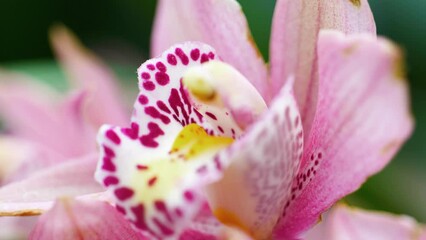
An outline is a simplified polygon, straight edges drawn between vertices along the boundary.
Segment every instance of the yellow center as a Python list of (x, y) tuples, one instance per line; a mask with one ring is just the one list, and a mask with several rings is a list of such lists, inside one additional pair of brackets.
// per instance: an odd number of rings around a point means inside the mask
[(196, 171), (196, 168), (202, 165), (206, 161), (211, 161), (215, 154), (220, 150), (231, 144), (234, 140), (232, 138), (212, 136), (207, 134), (203, 128), (195, 124), (190, 124), (183, 128), (173, 143), (172, 148), (168, 156), (162, 159), (153, 160), (145, 165), (140, 165), (140, 170), (135, 173), (132, 179), (132, 186), (136, 186), (136, 199), (147, 204), (151, 204), (158, 200), (167, 199), (172, 190), (177, 189), (181, 186), (185, 176), (191, 172)]
[(205, 101), (214, 99), (216, 95), (216, 91), (214, 86), (208, 81), (209, 76), (207, 74), (201, 67), (193, 67), (188, 70), (185, 74), (183, 78), (183, 82), (184, 84), (192, 94), (194, 96), (201, 100)]

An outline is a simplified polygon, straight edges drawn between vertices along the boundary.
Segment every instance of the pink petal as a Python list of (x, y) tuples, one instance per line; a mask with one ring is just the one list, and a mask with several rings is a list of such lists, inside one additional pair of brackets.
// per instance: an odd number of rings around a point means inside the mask
[(321, 223), (320, 223), (307, 233), (304, 239), (309, 240), (322, 240), (324, 239), (331, 240), (403, 240), (422, 239), (417, 237), (412, 238), (418, 234), (418, 226), (414, 219), (406, 216), (398, 216), (386, 213), (377, 212), (373, 212), (347, 207), (343, 205), (337, 205), (324, 217)]
[[(181, 131), (186, 127), (198, 126), (206, 137), (205, 129), (209, 135), (227, 136), (228, 140), (239, 135), (241, 131), (226, 110), (212, 105), (194, 102), (181, 80), (185, 73), (191, 68), (199, 66), (205, 62), (217, 59), (216, 53), (209, 45), (188, 42), (183, 44), (173, 46), (157, 58), (146, 61), (138, 70), (140, 93), (135, 103), (131, 126), (127, 128), (105, 126), (100, 129), (98, 140), (102, 150), (96, 176), (97, 180), (114, 193), (114, 200), (122, 213), (140, 230), (156, 236), (162, 239), (178, 237), (191, 221), (205, 202), (201, 188), (219, 177), (222, 169), (217, 167), (217, 161), (213, 161), (213, 155), (220, 149), (213, 149), (206, 156), (202, 154), (196, 159), (184, 161), (180, 155), (171, 157), (175, 140), (185, 138)], [(193, 132), (201, 132), (196, 127)], [(163, 189), (164, 182), (169, 184)]]
[(76, 196), (86, 194), (95, 193), (103, 191), (101, 187), (94, 181), (93, 176), (96, 165), (96, 156), (92, 155), (77, 159), (39, 171), (20, 181), (10, 183), (0, 188), (0, 215), (30, 215), (39, 214), (49, 207), (52, 201), (59, 197), (70, 196)]
[(91, 124), (96, 128), (105, 123), (118, 124), (125, 124), (128, 120), (120, 101), (117, 83), (118, 81), (107, 67), (94, 55), (82, 46), (75, 36), (69, 30), (62, 26), (56, 26), (51, 33), (51, 41), (56, 54), (61, 62), (64, 68), (71, 78), (73, 83), (88, 92), (88, 97), (90, 100), (87, 104), (85, 114)]
[(96, 143), (94, 140), (96, 136), (96, 132), (97, 128), (94, 128), (88, 124), (85, 114), (87, 105), (90, 101), (88, 91), (77, 91), (69, 94), (61, 104), (60, 109), (56, 111), (59, 113), (62, 118), (62, 122), (60, 134), (63, 135), (57, 138), (64, 144), (61, 146), (70, 152), (64, 156), (70, 157), (78, 157), (91, 152), (96, 148)]
[(12, 134), (28, 141), (33, 141), (38, 145), (55, 152), (62, 156), (56, 159), (57, 163), (67, 158), (79, 156), (95, 148), (93, 139), (94, 135), (93, 130), (87, 129), (83, 120), (82, 112), (84, 103), (86, 99), (83, 93), (72, 95), (59, 104), (53, 104), (60, 101), (53, 91), (46, 86), (33, 80), (20, 75), (4, 72), (0, 72), (0, 79), (5, 79), (0, 85), (0, 114), (5, 123), (6, 127), (9, 128)]
[(4, 173), (2, 184), (6, 184), (15, 181), (21, 180), (38, 171), (54, 165), (66, 160), (62, 155), (50, 149), (33, 142), (26, 141), (22, 139), (9, 137), (6, 137), (0, 140), (0, 162), (1, 168)]
[(0, 239), (6, 240), (9, 239), (17, 240), (22, 239), (28, 239), (31, 230), (34, 226), (37, 220), (37, 217), (1, 217), (0, 220)]
[(35, 150), (33, 146), (24, 141), (15, 138), (2, 136), (0, 138), (0, 186), (4, 180), (8, 178), (16, 172), (16, 171), (23, 162), (34, 155)]
[(300, 109), (304, 127), (305, 135), (309, 133), (312, 121), (315, 113), (317, 86), (318, 82), (316, 46), (318, 33), (319, 29), (329, 28), (338, 30), (347, 33), (369, 32), (375, 34), (375, 23), (370, 9), (367, 0), (302, 0), (298, 1), (288, 0), (279, 0), (276, 4), (272, 28), (270, 55), (272, 90), (275, 95), (288, 78), (293, 75), (295, 76), (295, 95)]
[(60, 117), (55, 113), (56, 109), (50, 102), (57, 101), (58, 97), (47, 87), (23, 76), (2, 71), (0, 76), (3, 81), (0, 86), (0, 112), (2, 119), (5, 123), (6, 127), (10, 129), (14, 134), (26, 139), (34, 141), (54, 149), (60, 149), (62, 144), (60, 136), (62, 125)]
[(229, 63), (242, 73), (256, 88), (268, 102), (269, 92), (267, 78), (267, 70), (264, 62), (252, 39), (246, 20), (239, 4), (233, 0), (219, 0), (221, 1), (209, 0), (202, 1), (196, 0), (184, 0), (180, 1), (170, 0), (160, 0), (158, 4), (152, 40), (152, 55), (156, 56), (171, 46), (177, 43), (187, 41), (199, 41), (204, 42), (214, 47), (225, 62)]
[(299, 197), (292, 202), (283, 217), (277, 229), (278, 236), (291, 236), (305, 229), (314, 223), (322, 212), (328, 208), (339, 199), (359, 188), (366, 178), (382, 169), (389, 161), (411, 133), (413, 126), (413, 122), (409, 109), (407, 85), (401, 71), (402, 58), (399, 50), (391, 43), (383, 39), (376, 40), (374, 36), (364, 35), (346, 37), (338, 32), (324, 31), (320, 37), (318, 51), (320, 57), (319, 61), (320, 77), (318, 106), (310, 137), (307, 141), (301, 168), (297, 177), (294, 181), (294, 194)]
[(419, 240), (426, 240), (426, 228), (424, 225), (421, 230), (419, 231), (421, 231)]
[(41, 216), (33, 231), (31, 233), (30, 239), (43, 239), (47, 240), (68, 239), (70, 240), (75, 239), (89, 240), (90, 239), (152, 239), (141, 235), (132, 229), (130, 225), (113, 207), (106, 203), (93, 201), (80, 201), (68, 199), (62, 199), (57, 201), (51, 210), (45, 214)]
[(292, 85), (289, 83), (276, 98), (267, 112), (253, 125), (247, 131), (244, 136), (219, 156), (226, 168), (225, 175), (220, 181), (209, 186), (207, 191), (210, 206), (216, 217), (224, 224), (238, 228), (255, 239), (268, 239), (285, 206), (286, 200), (291, 199), (290, 190), (293, 177), (296, 175), (302, 155), (303, 145), (303, 134), (300, 118), (295, 100), (290, 92)]
[(223, 226), (213, 215), (207, 203), (205, 203), (201, 210), (198, 213), (191, 224), (185, 230), (180, 237), (180, 240), (193, 239), (199, 239), (214, 240), (218, 238), (222, 232)]

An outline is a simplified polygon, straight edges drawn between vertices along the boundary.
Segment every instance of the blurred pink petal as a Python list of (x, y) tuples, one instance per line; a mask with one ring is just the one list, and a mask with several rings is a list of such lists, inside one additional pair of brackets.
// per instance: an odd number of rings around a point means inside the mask
[(110, 70), (94, 55), (83, 47), (78, 40), (69, 30), (62, 26), (57, 26), (51, 30), (51, 42), (57, 56), (74, 84), (88, 93), (88, 99), (84, 113), (87, 121), (95, 128), (104, 123), (119, 124), (123, 124), (127, 123), (128, 115), (126, 114), (121, 101), (119, 89), (117, 85), (118, 81)]
[(76, 159), (42, 170), (37, 171), (25, 179), (7, 184), (0, 188), (0, 215), (32, 215), (39, 214), (49, 208), (52, 201), (59, 197), (70, 196), (76, 196), (100, 192), (104, 191), (99, 184), (94, 181), (93, 176), (96, 166), (96, 155), (92, 155), (80, 159)]
[(63, 126), (72, 123), (67, 119), (63, 118), (58, 112), (60, 107), (52, 104), (59, 99), (49, 88), (40, 83), (36, 83), (35, 81), (20, 75), (2, 72), (0, 74), (1, 81), (0, 84), (0, 114), (5, 123), (6, 127), (10, 129), (14, 135), (25, 139), (28, 141), (34, 141), (40, 144), (56, 150), (65, 155), (73, 155), (73, 150), (72, 145), (63, 144), (68, 140), (72, 141), (74, 139), (68, 139), (69, 136), (64, 137), (62, 130)]
[(322, 57), (316, 54), (316, 48), (317, 38), (319, 30), (327, 28), (336, 29), (348, 34), (355, 33), (368, 32), (375, 35), (376, 30), (373, 16), (367, 0), (346, 1), (338, 0), (278, 0), (276, 4), (273, 20), (270, 47), (270, 62), (271, 66), (270, 70), (272, 87), (271, 88), (273, 95), (277, 93), (285, 81), (291, 76), (295, 75), (295, 95), (300, 109), (305, 132), (306, 136), (310, 132), (311, 124), (315, 113), (318, 87), (318, 75), (317, 60)]
[(31, 230), (34, 226), (36, 222), (37, 218), (38, 217), (0, 217), (0, 239), (5, 240), (22, 240), (27, 239)]
[(80, 239), (84, 240), (101, 239), (150, 239), (143, 236), (133, 230), (130, 225), (113, 207), (106, 203), (100, 202), (72, 200), (70, 199), (59, 199), (49, 212), (41, 216), (35, 227), (31, 233), (30, 239), (57, 240), (58, 239), (69, 240)]
[(186, 41), (201, 41), (210, 45), (217, 50), (217, 52), (225, 62), (229, 63), (246, 76), (251, 83), (255, 86), (268, 103), (269, 102), (267, 69), (263, 59), (256, 46), (253, 40), (245, 17), (239, 4), (234, 0), (205, 0), (201, 1), (197, 0), (159, 0), (157, 10), (152, 37), (152, 56), (156, 57), (172, 45)]
[(0, 136), (0, 186), (7, 179), (16, 172), (17, 169), (21, 166), (23, 162), (29, 158), (33, 158), (36, 151), (33, 146), (24, 141), (12, 137), (4, 136)]
[(421, 228), (420, 233), (421, 231), (420, 236), (419, 240), (426, 240), (426, 226), (422, 226), (422, 230)]
[(413, 126), (413, 120), (409, 111), (408, 92), (407, 85), (401, 71), (401, 55), (398, 49), (388, 41), (365, 35), (346, 37), (341, 33), (330, 31), (323, 31), (320, 37), (318, 46), (320, 77), (318, 106), (310, 137), (308, 138), (301, 167), (297, 179), (295, 179), (293, 193), (297, 196), (284, 213), (277, 231), (278, 236), (291, 236), (308, 228), (318, 219), (319, 215), (339, 199), (359, 188), (362, 183), (371, 175), (379, 171), (387, 164), (411, 133)]
[(388, 213), (374, 212), (353, 208), (352, 208), (339, 204), (330, 210), (319, 224), (305, 234), (304, 240), (361, 240), (414, 240), (412, 239), (423, 240), (419, 235), (419, 227), (415, 220), (409, 217), (393, 215)]

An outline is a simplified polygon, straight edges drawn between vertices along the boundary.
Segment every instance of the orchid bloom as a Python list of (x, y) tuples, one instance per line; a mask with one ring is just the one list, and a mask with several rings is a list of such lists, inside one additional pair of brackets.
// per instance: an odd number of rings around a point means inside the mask
[[(145, 239), (158, 238), (205, 239), (228, 238), (245, 239), (292, 239), (313, 225), (320, 215), (338, 199), (358, 188), (368, 176), (380, 170), (391, 158), (410, 133), (413, 124), (408, 112), (407, 90), (399, 68), (401, 57), (398, 49), (386, 40), (374, 38), (375, 26), (367, 1), (277, 0), (272, 33), (270, 70), (266, 67), (253, 44), (243, 15), (238, 4), (231, 0), (182, 1), (160, 0), (153, 37), (153, 55), (157, 57), (146, 62), (138, 70), (141, 91), (136, 102), (130, 128), (103, 126), (99, 134), (101, 154), (96, 177), (113, 195), (117, 213), (110, 205), (96, 200), (108, 200), (91, 178), (96, 156), (92, 142), (94, 129), (104, 122), (125, 126), (125, 115), (118, 101), (113, 79), (107, 69), (78, 45), (66, 31), (58, 31), (54, 41), (55, 49), (74, 82), (83, 87), (83, 92), (74, 94), (62, 104), (52, 106), (50, 97), (52, 93), (40, 86), (28, 87), (28, 81), (1, 87), (1, 110), (13, 131), (2, 139), (13, 147), (0, 156), (0, 163), (5, 166), (3, 186), (0, 190), (0, 216), (39, 214), (49, 209), (39, 220), (31, 235), (32, 239), (108, 238)], [(325, 28), (337, 29), (346, 34), (365, 33), (348, 37), (339, 32), (319, 30)], [(133, 231), (118, 211), (123, 213), (140, 233)], [(25, 146), (25, 152), (10, 151)], [(10, 159), (18, 159), (18, 164), (10, 164)], [(76, 196), (79, 200), (72, 200), (66, 196)]]
[(422, 240), (426, 239), (426, 227), (417, 224), (415, 220), (407, 216), (398, 216), (386, 213), (367, 211), (349, 207), (342, 204), (338, 204), (330, 210), (319, 224), (307, 232), (303, 238), (306, 240), (321, 240), (325, 239), (330, 240), (353, 240), (366, 239), (389, 240), (411, 239)]
[(123, 127), (108, 125), (102, 127), (98, 136), (100, 158), (95, 178), (111, 192), (116, 207), (147, 239), (216, 239), (224, 228), (253, 239), (294, 239), (314, 224), (322, 214), (339, 199), (354, 191), (371, 175), (382, 169), (412, 132), (413, 121), (410, 115), (406, 82), (401, 68), (402, 60), (399, 49), (387, 40), (375, 37), (375, 25), (367, 0), (279, 0), (276, 4), (272, 31), (270, 68), (264, 63), (251, 39), (247, 24), (239, 6), (234, 0), (159, 0), (153, 38), (153, 57), (138, 68), (139, 90), (130, 124)]
[[(0, 134), (0, 217), (0, 239), (6, 239), (26, 237), (37, 219), (36, 217), (27, 218), (5, 217), (6, 216), (20, 216), (37, 215), (49, 210), (56, 199), (60, 198), (53, 209), (60, 209), (64, 206), (76, 206), (85, 205), (84, 201), (107, 200), (103, 188), (92, 178), (97, 164), (96, 133), (102, 122), (113, 122), (117, 124), (124, 124), (127, 118), (126, 111), (118, 96), (115, 76), (95, 56), (82, 47), (72, 34), (63, 27), (58, 27), (52, 30), (51, 38), (54, 49), (67, 73), (69, 73), (73, 90), (63, 97), (58, 93), (29, 77), (4, 71), (0, 71), (0, 116), (8, 132)], [(79, 213), (81, 221), (85, 224), (84, 211)], [(73, 202), (72, 197), (83, 200)], [(128, 225), (130, 230), (130, 225), (122, 219), (123, 225)], [(68, 209), (84, 209), (83, 206)], [(103, 211), (104, 207), (98, 207), (97, 211)], [(56, 239), (65, 239), (58, 236)]]

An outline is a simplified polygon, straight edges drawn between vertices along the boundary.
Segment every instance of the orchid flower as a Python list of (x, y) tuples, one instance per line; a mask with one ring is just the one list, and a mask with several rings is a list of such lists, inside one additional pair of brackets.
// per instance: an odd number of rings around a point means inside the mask
[[(277, 1), (271, 46), (271, 69), (267, 69), (252, 42), (238, 4), (231, 0), (209, 1), (163, 1), (159, 3), (152, 50), (155, 55), (168, 48), (161, 56), (148, 61), (138, 70), (141, 92), (136, 102), (131, 125), (127, 128), (103, 127), (99, 135), (101, 157), (96, 178), (115, 195), (115, 205), (145, 237), (193, 239), (237, 238), (292, 238), (310, 227), (322, 212), (343, 196), (353, 191), (370, 175), (380, 170), (389, 160), (409, 135), (413, 124), (408, 112), (406, 87), (398, 70), (400, 57), (399, 50), (385, 39), (376, 40), (372, 35), (346, 36), (335, 32), (323, 31), (317, 39), (320, 28), (335, 28), (345, 33), (374, 32), (375, 27), (367, 1)], [(15, 96), (19, 107), (3, 106), (19, 141), (28, 143), (31, 155), (24, 155), (23, 164), (7, 165), (6, 184), (0, 191), (0, 215), (17, 215), (36, 214), (51, 208), (38, 222), (31, 235), (32, 239), (50, 239), (107, 237), (137, 239), (142, 237), (131, 230), (121, 216), (107, 204), (96, 201), (100, 197), (89, 194), (102, 191), (87, 177), (94, 169), (90, 134), (103, 122), (120, 125), (125, 122), (110, 74), (97, 60), (79, 48), (66, 32), (61, 31), (54, 45), (69, 72), (85, 91), (70, 98), (68, 105), (53, 106), (33, 89), (18, 83), (16, 95), (7, 95), (6, 104)], [(80, 196), (78, 200), (70, 200), (62, 196)], [(174, 42), (193, 41), (171, 47)], [(12, 150), (8, 156), (21, 158)], [(61, 197), (51, 209), (53, 199)], [(40, 152), (53, 157), (38, 157)], [(226, 23), (222, 25), (214, 23), (212, 19)], [(75, 124), (69, 120), (80, 120)]]
[[(113, 122), (117, 124), (124, 124), (127, 118), (126, 111), (119, 98), (116, 85), (117, 81), (109, 69), (94, 56), (80, 45), (70, 32), (63, 27), (55, 27), (51, 36), (53, 46), (64, 68), (69, 75), (73, 89), (63, 97), (58, 93), (30, 77), (4, 71), (0, 71), (0, 115), (8, 132), (0, 134), (0, 216), (20, 216), (37, 215), (49, 210), (56, 199), (68, 198), (67, 202), (79, 206), (80, 201), (73, 202), (72, 197), (89, 200), (107, 200), (102, 187), (94, 181), (93, 176), (97, 164), (96, 131), (103, 122)], [(0, 238), (15, 238), (26, 237), (38, 218), (35, 217), (18, 219), (14, 217), (0, 217)], [(55, 206), (64, 206), (64, 199), (55, 204)], [(85, 214), (80, 212), (83, 223)], [(101, 210), (105, 207), (97, 207)], [(129, 224), (123, 220), (123, 224)]]
[(346, 206), (342, 204), (339, 204), (330, 210), (323, 219), (323, 221), (306, 233), (303, 239), (308, 240), (321, 240), (325, 239), (330, 240), (351, 240), (366, 239), (389, 240), (411, 239), (422, 240), (426, 239), (426, 227), (417, 224), (415, 220), (407, 216), (398, 216), (386, 213), (366, 211)]
[(122, 127), (107, 124), (101, 128), (98, 137), (100, 157), (95, 178), (111, 192), (116, 207), (147, 239), (217, 239), (224, 227), (252, 239), (294, 239), (317, 222), (318, 218), (339, 199), (354, 191), (371, 175), (382, 169), (394, 155), (412, 131), (413, 122), (409, 110), (407, 87), (401, 66), (402, 58), (399, 49), (389, 41), (375, 36), (375, 25), (367, 0), (302, 1), (280, 0), (276, 3), (272, 32), (270, 68), (264, 63), (251, 39), (247, 24), (239, 6), (234, 0), (186, 0), (182, 1), (160, 0), (154, 29), (152, 50), (154, 57), (142, 64), (138, 70), (140, 92), (135, 102), (130, 124)]

